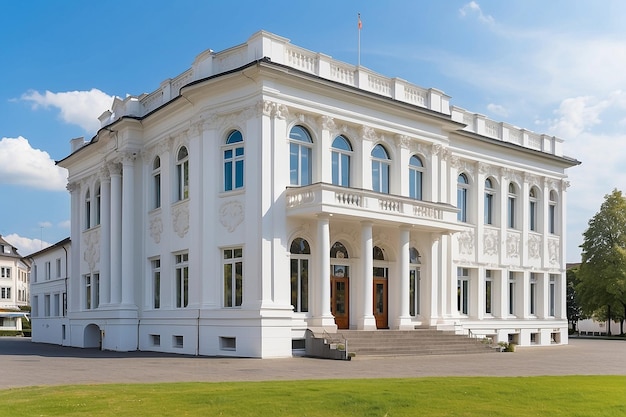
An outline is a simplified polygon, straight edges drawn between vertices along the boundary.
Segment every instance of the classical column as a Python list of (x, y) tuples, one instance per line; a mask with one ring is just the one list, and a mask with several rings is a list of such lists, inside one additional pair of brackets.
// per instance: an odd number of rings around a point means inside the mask
[(410, 259), (410, 241), (410, 231), (408, 226), (401, 226), (399, 233), (399, 277), (400, 283), (399, 287), (400, 293), (400, 314), (397, 323), (397, 327), (401, 330), (413, 328), (411, 321), (409, 305), (410, 285), (409, 279)]
[(363, 305), (362, 315), (359, 319), (358, 328), (362, 330), (376, 330), (376, 324), (373, 312), (373, 251), (372, 222), (366, 221), (361, 223), (361, 247), (362, 267), (363, 281), (362, 279), (363, 290), (363, 294), (362, 307)]
[(80, 273), (81, 247), (81, 228), (80, 215), (82, 206), (80, 196), (80, 184), (75, 182), (71, 182), (67, 184), (67, 189), (70, 193), (71, 199), (71, 226), (70, 231), (71, 235), (70, 260), (70, 265), (66, 266), (69, 270), (67, 277), (75, 277), (75, 279), (69, 279), (69, 284), (67, 288), (67, 309), (66, 314), (81, 310), (81, 295), (82, 278)]
[(122, 215), (121, 176), (121, 167), (119, 163), (114, 163), (109, 166), (111, 177), (111, 211), (110, 215), (111, 219), (110, 256), (111, 296), (110, 300), (111, 304), (119, 304), (121, 301), (121, 277), (122, 271), (121, 267), (122, 249), (122, 223), (121, 219)]
[(105, 305), (110, 303), (111, 299), (111, 217), (111, 181), (107, 167), (103, 167), (101, 171), (101, 222), (100, 263), (100, 306)]
[(330, 309), (331, 292), (330, 273), (330, 244), (329, 217), (323, 214), (318, 216), (317, 225), (317, 252), (319, 259), (319, 269), (317, 272), (317, 283), (314, 288), (317, 288), (317, 301), (309, 327), (314, 328), (323, 329), (332, 332), (336, 331), (337, 327)]
[(134, 162), (136, 158), (136, 153), (129, 152), (123, 155), (122, 196), (122, 245), (121, 266), (122, 288), (121, 301), (123, 305), (135, 305), (134, 296), (134, 273), (133, 264), (135, 259), (134, 228)]

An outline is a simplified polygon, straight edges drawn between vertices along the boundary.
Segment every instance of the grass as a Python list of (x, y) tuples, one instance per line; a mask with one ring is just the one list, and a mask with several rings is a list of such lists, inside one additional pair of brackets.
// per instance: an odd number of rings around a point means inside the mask
[(212, 416), (360, 416), (586, 416), (626, 416), (626, 376), (565, 376), (561, 377), (483, 377), (288, 381), (219, 383), (116, 384), (106, 385), (85, 385), (20, 388), (0, 391), (0, 416)]

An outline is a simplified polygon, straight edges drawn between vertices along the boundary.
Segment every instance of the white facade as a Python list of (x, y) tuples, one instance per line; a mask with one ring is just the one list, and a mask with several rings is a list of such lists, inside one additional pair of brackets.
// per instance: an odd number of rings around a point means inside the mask
[(66, 305), (67, 299), (67, 289), (69, 282), (70, 247), (71, 247), (70, 239), (68, 238), (38, 252), (31, 254), (28, 258), (31, 262), (31, 313), (32, 341), (70, 346), (69, 332), (69, 322)]
[(291, 45), (287, 39), (259, 31), (243, 44), (218, 53), (208, 50), (197, 57), (191, 69), (162, 83), (156, 92), (114, 101), (113, 110), (101, 115), (102, 128), (88, 144), (75, 138), (71, 155), (58, 163), (70, 171), (72, 250), (68, 302), (70, 344), (116, 350), (151, 350), (205, 355), (285, 357), (301, 346), (305, 329), (409, 329), (429, 327), (509, 341), (524, 345), (567, 343), (564, 266), (566, 169), (579, 163), (563, 155), (563, 140), (539, 135), (449, 105), (449, 97), (437, 90), (422, 88)]

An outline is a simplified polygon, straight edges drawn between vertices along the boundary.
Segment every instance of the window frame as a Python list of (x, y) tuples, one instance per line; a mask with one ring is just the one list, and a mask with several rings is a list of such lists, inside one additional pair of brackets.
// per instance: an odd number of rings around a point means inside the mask
[(530, 187), (529, 196), (529, 230), (535, 232), (537, 231), (538, 227), (538, 204), (539, 200), (537, 187)]
[(470, 281), (469, 268), (457, 267), (457, 309), (459, 314), (467, 316), (469, 315), (470, 301)]
[[(310, 245), (306, 239), (298, 237), (292, 240), (290, 247), (290, 275), (291, 303), (295, 312), (302, 313), (308, 313), (310, 306), (310, 290), (309, 292), (310, 282), (311, 250)], [(294, 251), (294, 245), (299, 244), (299, 251)], [(294, 265), (296, 268), (294, 277)], [(303, 276), (303, 271), (307, 273)]]
[[(409, 158), (409, 197), (419, 201), (423, 200), (423, 184), (425, 168), (422, 159), (419, 155), (415, 154)], [(417, 161), (419, 165), (414, 164), (413, 161)]]
[(289, 173), (290, 185), (295, 186), (306, 186), (311, 184), (313, 180), (313, 148), (314, 144), (310, 133), (308, 129), (301, 125), (295, 125), (290, 129), (289, 136), (289, 152), (290, 156)]
[[(391, 174), (391, 159), (388, 151), (382, 144), (378, 143), (372, 149), (370, 155), (371, 159), (372, 189), (375, 192), (386, 194), (390, 194)], [(384, 157), (376, 154), (381, 152), (384, 153)]]
[(484, 225), (495, 225), (495, 212), (496, 190), (494, 186), (494, 181), (491, 177), (485, 178), (484, 204)]
[(174, 259), (175, 281), (174, 279), (175, 290), (174, 294), (175, 298), (175, 307), (179, 309), (187, 308), (189, 303), (189, 252), (182, 252), (174, 254)]
[(162, 191), (161, 177), (161, 161), (160, 156), (157, 155), (153, 160), (152, 167), (152, 209), (157, 209), (161, 207), (162, 202), (161, 189)]
[(233, 129), (227, 136), (224, 144), (222, 147), (223, 169), (223, 192), (231, 192), (243, 189), (245, 186), (245, 142), (243, 134), (239, 130)]
[(244, 278), (243, 257), (243, 247), (234, 247), (222, 248), (223, 298), (223, 308), (238, 308), (242, 306), (243, 302), (243, 282)]
[[(344, 187), (351, 187), (351, 159), (354, 154), (354, 150), (350, 140), (345, 135), (338, 135), (333, 140), (331, 147), (331, 181), (333, 185)], [(345, 145), (345, 147), (337, 146), (338, 145)], [(349, 149), (345, 149), (346, 146)]]
[(518, 197), (518, 188), (516, 184), (510, 181), (508, 188), (507, 211), (507, 227), (510, 229), (516, 229), (517, 223), (517, 209), (516, 209)]
[(457, 207), (459, 210), (457, 213), (457, 220), (464, 223), (468, 223), (468, 199), (469, 189), (470, 185), (468, 175), (462, 172), (458, 175), (457, 180)]
[[(185, 200), (189, 198), (189, 151), (187, 146), (183, 145), (178, 148), (176, 155), (176, 182), (177, 186), (176, 190), (177, 194), (177, 201), (181, 201)], [(184, 149), (185, 155), (181, 154)]]

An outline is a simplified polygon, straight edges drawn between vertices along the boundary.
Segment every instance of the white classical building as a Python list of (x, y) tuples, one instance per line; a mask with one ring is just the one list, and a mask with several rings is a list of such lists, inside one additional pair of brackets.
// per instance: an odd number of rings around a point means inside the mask
[(72, 141), (72, 153), (58, 164), (68, 169), (71, 198), (71, 255), (66, 343), (73, 346), (98, 346), (113, 350), (147, 350), (205, 355), (285, 358), (303, 346), (306, 329), (327, 331), (432, 328), (474, 335), (490, 335), (498, 341), (543, 345), (567, 343), (564, 254), (565, 244), (566, 169), (579, 163), (563, 154), (563, 141), (557, 137), (537, 134), (450, 105), (450, 97), (435, 89), (426, 89), (292, 45), (287, 39), (262, 31), (251, 36), (247, 42), (218, 53), (209, 50), (199, 54), (188, 71), (163, 82), (155, 92), (115, 100), (111, 109), (100, 117), (102, 128), (88, 143), (81, 138)]

